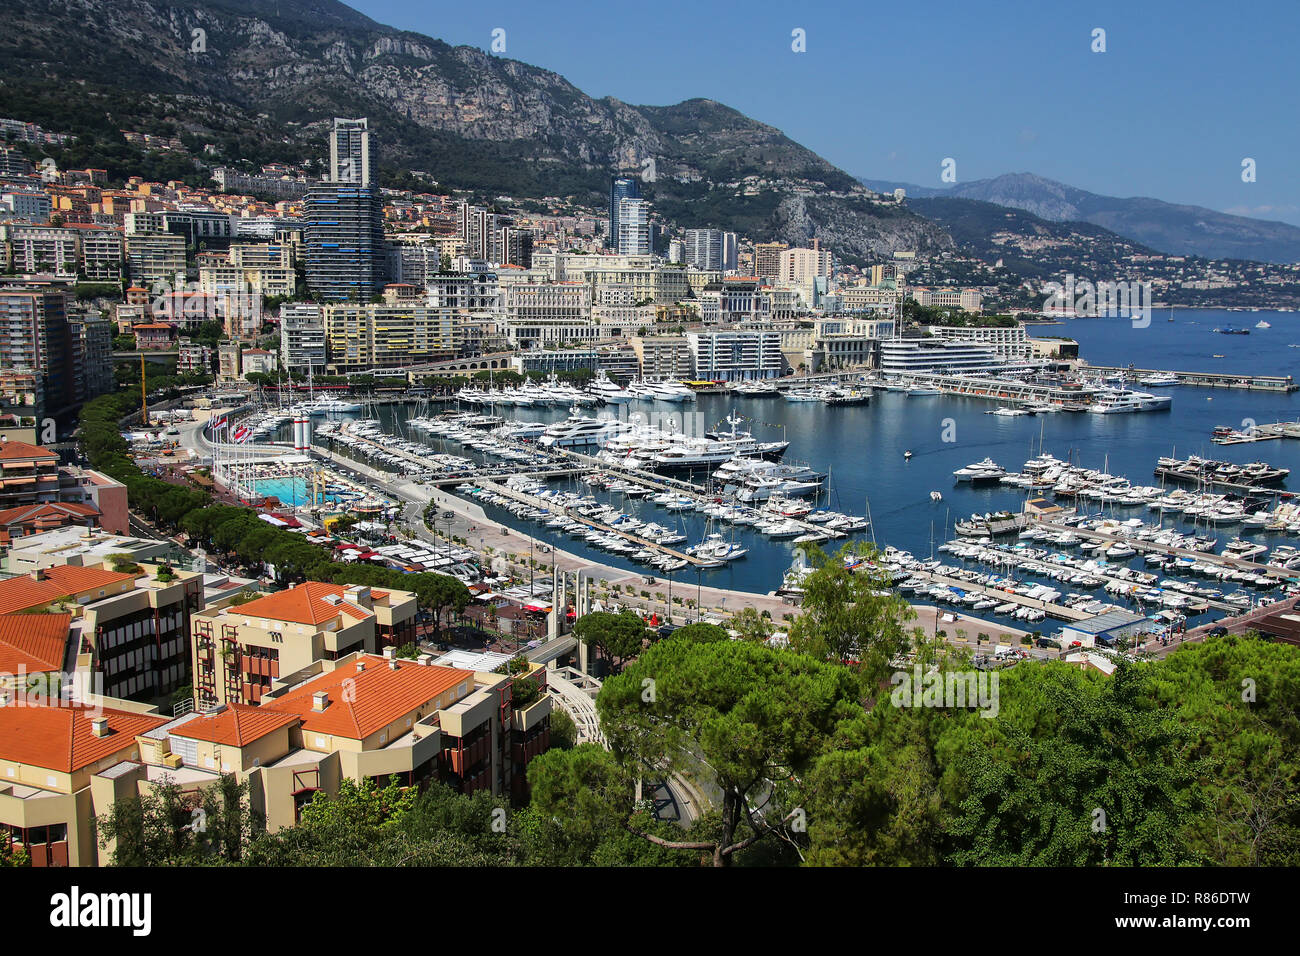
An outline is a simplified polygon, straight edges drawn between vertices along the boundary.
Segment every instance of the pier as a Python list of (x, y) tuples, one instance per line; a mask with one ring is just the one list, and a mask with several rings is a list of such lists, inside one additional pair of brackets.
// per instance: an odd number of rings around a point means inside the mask
[(1300, 388), (1294, 381), (1292, 376), (1272, 376), (1232, 373), (1193, 372), (1127, 367), (1114, 367), (1090, 365), (1080, 362), (1080, 369), (1107, 375), (1120, 374), (1127, 376), (1146, 376), (1160, 374), (1170, 374), (1176, 377), (1180, 385), (1210, 388), (1219, 388), (1290, 393)]
[(1063, 621), (1080, 621), (1089, 619), (1097, 615), (1070, 607), (1047, 602), (1011, 591), (944, 575), (935, 571), (923, 570), (910, 571), (909, 576), (923, 579), (937, 585), (955, 588), (968, 593), (977, 594), (991, 600), (997, 600), (999, 604), (1011, 604), (1043, 611), (1048, 616)]
[[(1139, 539), (1115, 536), (1091, 530), (1044, 521), (1036, 520), (1032, 525), (1060, 532), (1068, 532), (1097, 541), (1103, 541), (1111, 544), (1123, 543), (1142, 553), (1154, 552), (1171, 556), (1191, 558), (1199, 562), (1239, 571), (1270, 575), (1281, 580), (1296, 579), (1300, 574), (1279, 566), (1263, 564), (1223, 555), (1161, 545)], [(1223, 609), (1240, 610), (1226, 605)]]

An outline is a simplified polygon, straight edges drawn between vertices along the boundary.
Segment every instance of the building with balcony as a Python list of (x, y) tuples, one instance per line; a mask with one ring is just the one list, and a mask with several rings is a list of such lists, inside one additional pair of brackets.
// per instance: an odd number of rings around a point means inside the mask
[(776, 378), (783, 374), (786, 364), (782, 349), (781, 333), (776, 331), (724, 330), (711, 332), (687, 333), (686, 337), (691, 351), (694, 377), (699, 380), (730, 381)]
[(379, 590), (366, 587), (309, 582), (241, 604), (219, 602), (195, 615), (192, 623), (195, 702), (200, 708), (226, 702), (258, 703), (276, 680), (320, 661), (333, 661), (353, 653), (373, 654), (382, 647), (400, 646), (415, 640), (417, 603), (412, 592)]
[(249, 803), (271, 832), (297, 824), (302, 809), (317, 793), (336, 794), (343, 780), (385, 782), (394, 777), (410, 787), (438, 780), (464, 793), (481, 790), (522, 799), (527, 765), (548, 747), (551, 699), (545, 692), (545, 670), (534, 664), (528, 673), (509, 675), (436, 665), (427, 655), (418, 661), (397, 660), (390, 650), (383, 656), (356, 654), (288, 676), (257, 706), (232, 702), (168, 719), (141, 705), (104, 697), (56, 706), (0, 706), (0, 832), (29, 853), (35, 866), (105, 866), (115, 847), (96, 843), (93, 821), (121, 799), (146, 795), (166, 780), (190, 795), (218, 784), (224, 774), (248, 785)]
[(0, 581), (0, 613), (33, 613), (64, 609), (80, 624), (80, 645), (76, 650), (76, 671), (94, 676), (108, 696), (146, 700), (164, 697), (189, 682), (189, 614), (200, 607), (203, 595), (202, 575), (193, 572), (168, 570), (162, 565), (135, 565), (124, 571), (112, 570), (107, 562), (102, 565), (57, 565)]

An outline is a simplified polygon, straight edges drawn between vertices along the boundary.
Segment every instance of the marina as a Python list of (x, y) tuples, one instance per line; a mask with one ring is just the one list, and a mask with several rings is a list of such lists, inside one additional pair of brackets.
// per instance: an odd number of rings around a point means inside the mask
[[(1300, 519), (1284, 476), (1300, 464), (1289, 442), (1270, 445), (1273, 475), (1250, 470), (1254, 457), (1213, 442), (1202, 414), (1212, 400), (1217, 421), (1264, 420), (1284, 427), (1300, 418), (1293, 393), (1222, 392), (1181, 385), (1170, 406), (1141, 414), (996, 414), (995, 396), (948, 392), (919, 378), (895, 385), (873, 380), (871, 401), (842, 408), (824, 401), (775, 401), (793, 382), (766, 382), (697, 393), (687, 402), (632, 397), (603, 406), (560, 403), (507, 407), (460, 399), (442, 403), (367, 404), (366, 413), (316, 416), (314, 442), (402, 479), (447, 489), (482, 506), (488, 517), (606, 565), (663, 572), (666, 565), (725, 589), (796, 596), (786, 574), (797, 549), (812, 543), (833, 550), (856, 540), (877, 542), (889, 553), (922, 555), (946, 544), (986, 550), (1010, 533), (1015, 584), (977, 578), (1006, 572), (987, 550), (955, 556), (949, 571), (900, 564), (894, 571), (934, 590), (903, 592), (919, 602), (958, 607), (999, 627), (1044, 627), (1117, 608), (1189, 616), (1188, 626), (1288, 593), (1296, 570), (1267, 557), (1271, 588), (1205, 576), (1206, 567), (1256, 575), (1254, 545), (1276, 552), (1300, 537)], [(1132, 509), (1143, 509), (1168, 530), (1213, 541), (1218, 556), (1197, 570), (1145, 566), (1146, 558), (1178, 559), (1180, 547), (1137, 539), (1146, 529), (1087, 527), (1092, 521), (1131, 520)], [(1101, 555), (1071, 556), (1069, 547), (1042, 547), (1020, 534), (1049, 532), (1066, 512), (1081, 522), (1072, 532), (1083, 544), (1106, 543)], [(1131, 389), (1112, 378), (1084, 386), (1100, 401), (1164, 384), (1155, 375)], [(1228, 466), (1199, 475), (1156, 475), (1156, 468), (1194, 464), (1197, 458)], [(1003, 409), (1028, 412), (1043, 396), (1029, 391)], [(1056, 515), (1026, 509), (1027, 501), (1064, 509)], [(271, 427), (272, 445), (288, 436), (288, 425)], [(1234, 534), (1245, 550), (1221, 556)], [(1058, 572), (1083, 579), (1062, 589)], [(1172, 463), (1157, 464), (1161, 446)]]

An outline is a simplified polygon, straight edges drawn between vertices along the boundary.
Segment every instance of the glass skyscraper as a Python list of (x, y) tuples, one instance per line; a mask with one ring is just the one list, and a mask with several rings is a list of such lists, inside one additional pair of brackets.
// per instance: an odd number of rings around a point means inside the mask
[(611, 181), (609, 219), (608, 248), (618, 251), (620, 247), (619, 238), (620, 215), (619, 208), (620, 201), (624, 199), (640, 199), (639, 181), (635, 178), (616, 177)]
[(383, 204), (377, 189), (371, 185), (369, 132), (366, 118), (350, 120), (335, 118), (330, 140), (330, 177), (309, 190), (304, 203), (307, 223), (305, 231), (305, 266), (308, 289), (319, 298), (331, 301), (367, 301), (381, 290), (386, 280), (386, 255), (383, 227)]

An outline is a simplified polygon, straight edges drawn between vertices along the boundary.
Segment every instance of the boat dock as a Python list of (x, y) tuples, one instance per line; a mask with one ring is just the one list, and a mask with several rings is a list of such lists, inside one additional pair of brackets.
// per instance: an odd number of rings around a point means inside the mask
[[(566, 507), (560, 512), (571, 519), (603, 533), (615, 535), (639, 546), (674, 558), (699, 567), (712, 566), (709, 561), (686, 553), (592, 519)], [(531, 507), (549, 511), (554, 507), (553, 503), (507, 486), (479, 478), (473, 483), (487, 490)]]
[(1105, 374), (1120, 374), (1131, 377), (1138, 377), (1164, 374), (1176, 376), (1180, 385), (1210, 388), (1221, 388), (1290, 393), (1300, 388), (1294, 381), (1292, 376), (1268, 376), (1251, 374), (1192, 372), (1126, 367), (1114, 367), (1091, 365), (1081, 362), (1080, 369)]
[[(1191, 558), (1196, 561), (1234, 570), (1270, 575), (1283, 579), (1295, 579), (1298, 573), (1279, 566), (1269, 565), (1223, 555), (1161, 545), (1135, 538), (1120, 537), (1086, 529), (1039, 520), (1035, 520), (1032, 525), (1060, 532), (1067, 532), (1096, 541), (1102, 541), (1112, 544), (1123, 543), (1141, 553), (1155, 552), (1169, 556)], [(1220, 609), (1238, 610), (1227, 605)]]
[(1014, 592), (945, 575), (930, 570), (915, 570), (909, 576), (923, 579), (937, 585), (955, 588), (966, 593), (976, 594), (990, 600), (995, 600), (1000, 604), (1011, 604), (1043, 611), (1048, 616), (1063, 621), (1083, 621), (1096, 615), (1067, 606), (1051, 603)]

